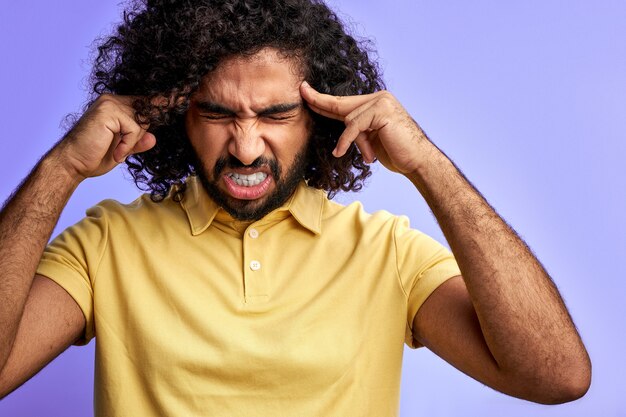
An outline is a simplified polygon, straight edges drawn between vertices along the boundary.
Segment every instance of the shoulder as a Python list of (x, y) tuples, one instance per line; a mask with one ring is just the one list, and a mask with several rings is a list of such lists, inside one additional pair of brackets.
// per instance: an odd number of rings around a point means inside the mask
[(102, 215), (119, 216), (132, 216), (153, 213), (163, 213), (169, 211), (180, 211), (180, 203), (173, 200), (172, 198), (168, 197), (160, 201), (153, 201), (148, 193), (140, 196), (133, 201), (128, 203), (124, 203), (113, 199), (106, 199), (101, 201), (97, 204), (86, 211), (87, 215), (102, 216)]
[(379, 210), (371, 213), (365, 210), (361, 202), (357, 201), (345, 205), (329, 200), (324, 204), (323, 224), (325, 228), (329, 228), (349, 229), (359, 234), (367, 234), (375, 235), (379, 237), (392, 237), (397, 229), (406, 230), (411, 230), (407, 216), (393, 214), (385, 210)]
[(160, 201), (152, 201), (149, 194), (143, 194), (133, 201), (129, 203), (124, 203), (111, 199), (107, 199), (100, 202), (86, 211), (86, 216), (85, 220), (102, 222), (113, 228), (119, 228), (132, 227), (137, 225), (161, 223), (177, 219), (181, 220), (184, 219), (184, 213), (179, 203), (168, 197)]
[(351, 219), (360, 223), (372, 225), (379, 224), (384, 224), (400, 222), (404, 223), (408, 225), (408, 219), (406, 216), (393, 214), (385, 210), (380, 210), (373, 212), (368, 212), (360, 201), (355, 201), (346, 205), (330, 200), (325, 200), (324, 209), (323, 220), (331, 221), (332, 220), (347, 220)]

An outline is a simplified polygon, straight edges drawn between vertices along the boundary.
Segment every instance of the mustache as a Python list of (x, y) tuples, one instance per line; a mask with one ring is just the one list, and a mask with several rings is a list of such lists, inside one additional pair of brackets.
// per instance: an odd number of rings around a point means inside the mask
[(233, 169), (240, 168), (259, 168), (263, 166), (268, 166), (276, 182), (280, 179), (281, 173), (280, 167), (275, 159), (270, 159), (262, 156), (254, 160), (251, 164), (247, 165), (243, 163), (235, 157), (231, 155), (220, 157), (216, 162), (214, 168), (214, 178), (218, 178), (225, 168)]

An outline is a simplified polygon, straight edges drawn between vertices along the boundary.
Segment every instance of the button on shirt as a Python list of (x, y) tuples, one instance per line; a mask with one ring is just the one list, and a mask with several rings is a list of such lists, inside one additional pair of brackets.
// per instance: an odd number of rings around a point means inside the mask
[(108, 200), (89, 210), (86, 218), (57, 237), (48, 248), (37, 271), (65, 288), (81, 308), (87, 320), (83, 343), (96, 336), (96, 415), (181, 416), (394, 416), (398, 411), (403, 342), (415, 347), (410, 326), (418, 308), (439, 284), (460, 273), (451, 253), (433, 239), (409, 227), (407, 219), (382, 212), (367, 214), (357, 202), (345, 207), (328, 200), (325, 194), (302, 183), (286, 204), (257, 222), (236, 222), (210, 199), (194, 177), (190, 179), (182, 202), (168, 198), (157, 204), (145, 196), (128, 205)]

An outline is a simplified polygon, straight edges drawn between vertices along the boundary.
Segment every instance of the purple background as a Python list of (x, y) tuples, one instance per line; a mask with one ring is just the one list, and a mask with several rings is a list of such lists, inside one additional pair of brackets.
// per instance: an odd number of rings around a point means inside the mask
[[(498, 2), (494, 1), (450, 2), (395, 0), (388, 6), (379, 1), (335, 0), (330, 3), (351, 19), (357, 33), (375, 38), (388, 87), (434, 140), (457, 164), (505, 218), (518, 230), (554, 277), (589, 349), (594, 367), (592, 387), (586, 397), (573, 403), (556, 407), (536, 405), (501, 395), (461, 374), (426, 350), (406, 351), (402, 389), (401, 416), (419, 416), (626, 416), (625, 308), (626, 282), (626, 183), (622, 161), (626, 151), (626, 2), (619, 0)], [(2, 134), (0, 141), (0, 199), (5, 199), (41, 156), (64, 132), (58, 125), (66, 113), (80, 110), (85, 99), (84, 80), (89, 68), (89, 46), (95, 37), (107, 33), (121, 12), (114, 2), (66, 0), (33, 3), (3, 0), (0, 10), (0, 73)], [(0, 416), (92, 416), (93, 343), (83, 348), (72, 347), (30, 381), (0, 403)], [(345, 202), (358, 197), (370, 211), (382, 208), (411, 217), (414, 226), (442, 240), (441, 234), (419, 195), (405, 179), (378, 168), (367, 189), (358, 195), (338, 197)], [(81, 218), (86, 208), (109, 196), (127, 202), (139, 194), (120, 169), (81, 185), (62, 216), (57, 232)]]

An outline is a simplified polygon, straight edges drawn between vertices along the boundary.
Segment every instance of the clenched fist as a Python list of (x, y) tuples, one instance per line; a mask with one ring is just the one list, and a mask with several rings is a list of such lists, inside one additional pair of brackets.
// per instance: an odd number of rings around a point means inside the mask
[(51, 152), (69, 173), (80, 180), (105, 174), (132, 154), (146, 151), (152, 148), (156, 143), (156, 137), (151, 133), (147, 132), (148, 126), (138, 124), (135, 119), (132, 105), (135, 98), (127, 96), (101, 95), (82, 116), (78, 122), (57, 145)]

